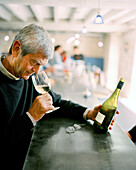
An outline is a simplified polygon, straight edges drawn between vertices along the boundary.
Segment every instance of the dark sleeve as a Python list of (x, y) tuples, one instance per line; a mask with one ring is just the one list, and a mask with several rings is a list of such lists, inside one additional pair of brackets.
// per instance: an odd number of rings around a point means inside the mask
[(134, 126), (129, 132), (130, 136), (131, 135), (133, 143), (134, 142), (136, 142), (136, 126)]
[[(3, 116), (2, 117), (2, 128), (4, 132), (4, 138), (7, 142), (12, 144), (15, 143), (20, 143), (18, 142), (23, 140), (25, 136), (32, 133), (33, 124), (32, 122), (26, 113), (26, 112), (30, 106), (30, 104), (28, 100), (26, 100), (29, 97), (27, 97), (23, 99), (25, 100), (20, 101), (20, 103), (22, 102), (21, 106), (17, 105), (19, 107), (17, 108), (17, 107), (13, 105), (13, 108), (9, 105), (9, 109), (11, 107), (11, 113), (10, 110), (6, 108), (6, 104), (9, 103), (10, 103), (10, 98), (9, 100), (7, 99), (4, 101), (3, 101), (0, 99), (1, 102), (3, 102), (1, 108), (2, 108), (1, 111)], [(31, 95), (31, 93), (29, 93), (30, 98), (32, 98)], [(26, 107), (27, 103), (28, 105), (28, 107)], [(26, 106), (24, 108), (23, 105), (25, 105)], [(13, 109), (14, 107), (17, 109)], [(13, 115), (14, 112), (14, 117)], [(15, 100), (14, 98), (13, 100)]]
[[(4, 122), (4, 120), (1, 124), (1, 129), (2, 127), (1, 132), (2, 130), (1, 137), (2, 137), (1, 142), (4, 145), (2, 146), (6, 146), (6, 148), (10, 148), (12, 145), (12, 147), (15, 146), (21, 146), (21, 144), (19, 143), (28, 143), (29, 144), (33, 131), (33, 125), (30, 119), (27, 115), (28, 114), (25, 114), (23, 115), (19, 117), (18, 117), (17, 121), (16, 121), (13, 123), (7, 124), (7, 121)], [(24, 146), (24, 144), (23, 144), (22, 149)], [(27, 139), (27, 142), (26, 141)]]
[(11, 139), (11, 141), (12, 143), (17, 142), (24, 138), (25, 135), (30, 133), (30, 130), (31, 132), (33, 127), (34, 127), (31, 120), (30, 119), (27, 115), (28, 114), (25, 114), (19, 117), (18, 118), (16, 122), (12, 125), (13, 124), (9, 125), (8, 131), (7, 135), (8, 134), (7, 138)]
[(9, 166), (13, 169), (22, 169), (22, 168), (26, 155), (30, 142), (33, 132), (33, 124), (32, 124), (30, 119), (29, 118), (25, 113), (24, 115), (20, 116), (14, 124), (11, 123), (6, 130), (7, 130), (5, 134), (4, 138), (2, 138), (3, 142), (1, 143), (3, 144), (2, 146), (1, 153), (3, 157), (4, 166), (5, 166), (5, 162), (7, 163), (6, 166), (7, 166), (6, 169), (9, 169), (8, 165)]
[(56, 107), (60, 107), (60, 109), (56, 111), (55, 112), (55, 113), (64, 117), (68, 117), (73, 119), (84, 120), (83, 118), (83, 114), (87, 108), (80, 105), (69, 100), (65, 100), (61, 99), (61, 96), (60, 95), (55, 93), (52, 91), (50, 91), (50, 93), (53, 99), (53, 105)]

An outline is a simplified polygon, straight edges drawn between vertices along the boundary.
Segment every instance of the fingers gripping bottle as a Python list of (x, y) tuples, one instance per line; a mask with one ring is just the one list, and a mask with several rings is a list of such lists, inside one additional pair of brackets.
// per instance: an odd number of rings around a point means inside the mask
[(118, 106), (118, 99), (120, 91), (124, 83), (124, 79), (122, 78), (121, 78), (117, 86), (117, 87), (110, 97), (104, 102), (94, 121), (94, 124), (93, 125), (97, 131), (104, 133), (106, 133), (115, 113)]

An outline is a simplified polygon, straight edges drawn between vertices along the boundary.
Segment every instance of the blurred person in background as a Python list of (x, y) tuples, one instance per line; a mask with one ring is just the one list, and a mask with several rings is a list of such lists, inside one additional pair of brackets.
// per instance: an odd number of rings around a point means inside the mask
[(57, 64), (58, 65), (62, 65), (63, 64), (62, 59), (61, 53), (63, 52), (62, 46), (61, 45), (57, 45), (56, 47), (55, 45), (54, 52), (54, 56), (49, 62), (50, 66), (51, 64), (52, 66)]
[(62, 58), (62, 62), (66, 62), (67, 58), (66, 50), (65, 52), (64, 50), (61, 54)]
[(85, 60), (85, 58), (83, 54), (82, 55), (78, 46), (75, 46), (73, 47), (74, 55), (71, 57), (75, 60)]

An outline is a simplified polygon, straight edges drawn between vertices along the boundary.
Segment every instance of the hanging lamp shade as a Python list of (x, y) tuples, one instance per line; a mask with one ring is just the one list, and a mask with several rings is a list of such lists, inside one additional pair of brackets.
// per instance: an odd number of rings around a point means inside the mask
[(104, 24), (104, 22), (102, 16), (99, 14), (98, 13), (94, 21), (94, 24)]
[(82, 34), (83, 32), (84, 34), (88, 32), (87, 28), (85, 27), (87, 26), (83, 26), (82, 31), (81, 29)]
[(96, 17), (94, 21), (94, 24), (104, 24), (104, 21), (101, 15), (100, 14), (100, 0), (98, 0), (98, 12)]

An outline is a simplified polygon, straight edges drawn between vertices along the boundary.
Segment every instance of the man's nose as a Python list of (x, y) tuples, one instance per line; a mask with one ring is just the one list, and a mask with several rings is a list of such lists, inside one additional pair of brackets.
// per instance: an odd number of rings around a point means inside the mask
[(33, 71), (37, 74), (38, 74), (40, 67), (40, 65), (37, 65), (33, 67)]

